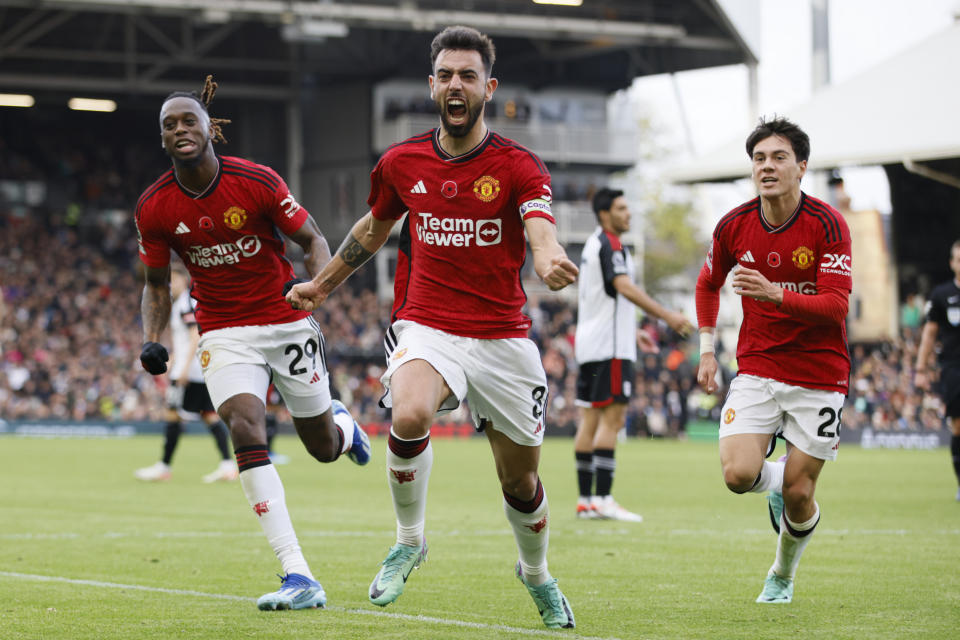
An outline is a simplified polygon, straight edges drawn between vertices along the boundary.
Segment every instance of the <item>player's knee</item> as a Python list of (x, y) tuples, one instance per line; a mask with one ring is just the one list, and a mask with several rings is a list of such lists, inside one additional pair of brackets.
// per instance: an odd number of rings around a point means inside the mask
[(398, 437), (405, 439), (414, 439), (424, 437), (428, 432), (434, 413), (430, 408), (422, 406), (409, 406), (405, 407), (395, 407), (392, 414), (392, 428)]
[(740, 467), (731, 465), (723, 467), (723, 478), (726, 485), (729, 490), (735, 493), (740, 494), (748, 492), (754, 485), (757, 479), (757, 472), (753, 472), (745, 467)]
[(520, 500), (527, 501), (532, 500), (535, 496), (537, 491), (538, 477), (537, 473), (532, 471), (514, 474), (508, 472), (504, 473), (500, 479), (503, 492)]

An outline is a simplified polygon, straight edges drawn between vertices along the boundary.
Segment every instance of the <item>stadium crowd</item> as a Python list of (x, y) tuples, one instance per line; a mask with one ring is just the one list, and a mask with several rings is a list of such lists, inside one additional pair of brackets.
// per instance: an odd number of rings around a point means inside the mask
[[(3, 306), (0, 310), (0, 415), (5, 420), (43, 419), (133, 421), (157, 419), (162, 407), (163, 383), (143, 371), (137, 362), (140, 348), (139, 301), (141, 287), (133, 221), (103, 215), (73, 223), (38, 209), (25, 210), (5, 207), (0, 215), (0, 268)], [(897, 340), (887, 343), (850, 345), (853, 362), (850, 393), (844, 413), (845, 429), (871, 427), (876, 431), (936, 430), (942, 427), (943, 405), (937, 396), (914, 389), (911, 378), (919, 340), (918, 323), (908, 319)], [(391, 304), (371, 291), (343, 287), (316, 314), (327, 338), (327, 351), (334, 387), (364, 424), (386, 423), (388, 416), (378, 404), (382, 391), (379, 379), (384, 367), (382, 340)], [(695, 385), (697, 350), (661, 325), (648, 323), (644, 325), (660, 346), (659, 353), (645, 353), (638, 362), (635, 392), (629, 407), (627, 434), (649, 437), (683, 437), (689, 420), (718, 421), (720, 395), (706, 396)], [(555, 294), (530, 297), (527, 311), (534, 321), (531, 335), (540, 346), (550, 386), (548, 430), (572, 434), (576, 423), (575, 390), (576, 368), (573, 353), (576, 308)], [(443, 418), (442, 422), (464, 424), (470, 421), (465, 407)], [(724, 380), (729, 381), (733, 367), (733, 355), (726, 351)]]

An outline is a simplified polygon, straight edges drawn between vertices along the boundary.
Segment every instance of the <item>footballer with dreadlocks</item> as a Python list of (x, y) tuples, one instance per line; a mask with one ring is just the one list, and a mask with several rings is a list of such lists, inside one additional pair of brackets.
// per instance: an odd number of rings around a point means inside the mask
[(146, 271), (141, 305), (144, 342), (140, 363), (153, 376), (165, 372), (168, 353), (160, 341), (170, 315), (170, 249), (177, 253), (190, 273), (201, 337), (197, 349), (212, 402), (231, 432), (242, 489), (282, 567), (281, 588), (259, 597), (258, 608), (268, 610), (324, 607), (327, 598), (304, 558), (287, 511), (282, 482), (268, 455), (265, 420), (265, 396), (271, 381), (283, 397), (300, 438), (308, 452), (320, 462), (332, 462), (345, 453), (356, 464), (365, 465), (370, 459), (370, 441), (343, 404), (331, 398), (322, 331), (310, 313), (291, 309), (283, 297), (297, 277), (285, 255), (283, 234), (303, 248), (305, 269), (312, 278), (330, 259), (329, 245), (312, 217), (291, 195), (283, 179), (272, 169), (241, 158), (217, 155), (213, 142), (225, 141), (221, 127), (230, 121), (211, 117), (207, 111), (218, 86), (209, 75), (201, 92), (174, 92), (163, 101), (159, 116), (162, 145), (174, 165), (141, 194), (135, 210), (140, 256)]

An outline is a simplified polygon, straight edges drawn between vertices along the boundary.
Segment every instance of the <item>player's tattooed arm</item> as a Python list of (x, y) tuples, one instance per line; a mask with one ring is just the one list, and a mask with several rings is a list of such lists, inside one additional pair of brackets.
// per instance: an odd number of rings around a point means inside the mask
[(169, 320), (171, 308), (170, 279), (170, 270), (167, 266), (160, 268), (145, 267), (145, 282), (141, 302), (141, 308), (144, 342), (158, 342)]
[(354, 269), (359, 268), (372, 257), (373, 253), (366, 248), (350, 233), (338, 249), (338, 254), (346, 265)]

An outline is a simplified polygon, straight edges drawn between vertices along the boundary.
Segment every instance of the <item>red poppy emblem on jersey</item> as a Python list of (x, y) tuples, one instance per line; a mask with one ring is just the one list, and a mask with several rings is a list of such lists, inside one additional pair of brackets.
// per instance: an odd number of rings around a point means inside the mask
[(443, 196), (448, 198), (452, 198), (456, 196), (458, 192), (457, 184), (452, 181), (446, 181), (442, 184), (441, 191)]
[(806, 269), (814, 264), (814, 254), (812, 250), (804, 246), (801, 246), (793, 251), (792, 256), (793, 263), (800, 269)]
[(736, 413), (733, 408), (729, 408), (724, 415), (724, 423), (729, 424), (735, 419)]
[(214, 225), (213, 221), (209, 216), (204, 216), (200, 218), (199, 223), (200, 229), (208, 231), (213, 229)]
[(204, 350), (200, 355), (200, 361), (202, 368), (206, 368), (208, 366), (210, 359), (210, 353), (208, 350)]
[(238, 230), (243, 227), (247, 219), (247, 214), (245, 210), (236, 206), (230, 206), (224, 213), (224, 221), (227, 226), (235, 230)]
[(780, 255), (775, 252), (770, 252), (767, 257), (767, 262), (769, 266), (775, 268), (780, 266), (781, 260)]
[(489, 202), (493, 200), (499, 195), (500, 189), (500, 182), (496, 178), (486, 175), (475, 181), (473, 189), (476, 196), (483, 202)]

